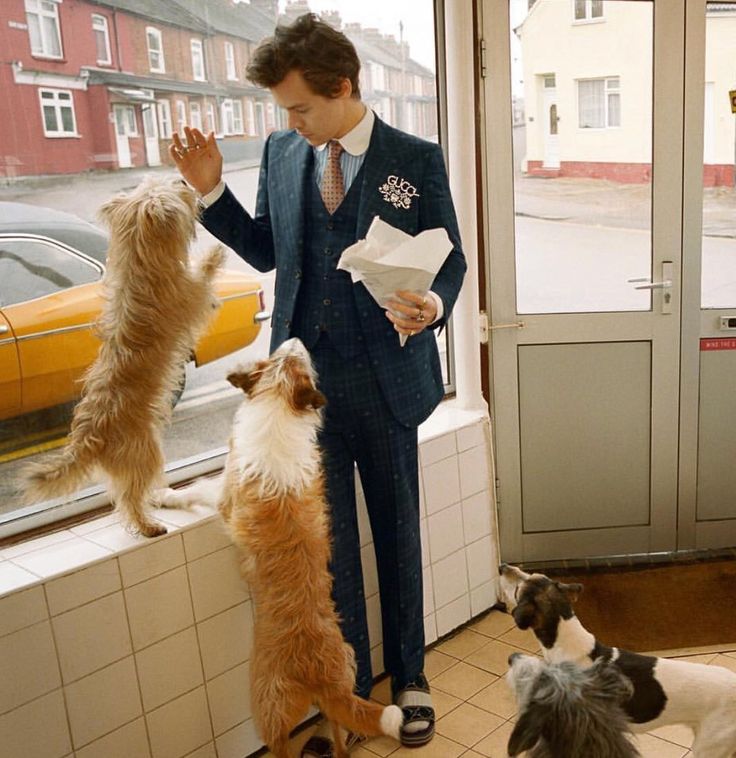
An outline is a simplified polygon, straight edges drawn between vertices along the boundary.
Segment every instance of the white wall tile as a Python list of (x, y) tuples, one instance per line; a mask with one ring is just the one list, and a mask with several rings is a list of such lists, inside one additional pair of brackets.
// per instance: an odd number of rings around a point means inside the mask
[(431, 567), (423, 568), (423, 615), (426, 616), (434, 611), (434, 593)]
[(461, 505), (458, 503), (428, 516), (428, 524), (430, 555), (431, 561), (435, 563), (462, 548), (464, 543), (464, 537)]
[(493, 577), (497, 575), (498, 560), (493, 543), (489, 535), (467, 546), (466, 550), (470, 588), (475, 588), (490, 581)]
[(60, 758), (70, 753), (71, 745), (62, 691), (59, 689), (10, 712), (0, 716), (0, 748), (3, 758)]
[(471, 615), (474, 617), (485, 611), (494, 605), (498, 599), (498, 581), (495, 579), (471, 590), (470, 602), (471, 604)]
[(49, 620), (44, 621), (0, 638), (0, 705), (0, 714), (62, 686)]
[(193, 505), (186, 508), (168, 508), (152, 509), (151, 512), (154, 518), (169, 526), (178, 527), (182, 527), (194, 524), (205, 520), (212, 517), (214, 513), (213, 509), (209, 507), (201, 505)]
[(191, 627), (150, 646), (135, 655), (144, 710), (148, 712), (181, 695), (194, 689), (203, 683), (202, 667), (195, 629)]
[(179, 533), (152, 541), (137, 548), (120, 555), (119, 560), (123, 586), (128, 587), (146, 580), (184, 564), (185, 558), (182, 538)]
[(134, 650), (138, 650), (160, 640), (193, 624), (193, 617), (186, 567), (181, 567), (124, 590)]
[(199, 623), (197, 627), (205, 678), (209, 680), (230, 668), (249, 659), (251, 655), (253, 635), (253, 613), (251, 601), (247, 601)]
[(13, 592), (26, 586), (35, 583), (39, 581), (39, 577), (32, 573), (16, 565), (10, 561), (4, 561), (0, 563), (0, 595)]
[(132, 534), (118, 521), (99, 529), (88, 532), (84, 536), (88, 541), (106, 548), (112, 551), (118, 552), (144, 545), (148, 542), (148, 538), (141, 535)]
[(150, 753), (144, 718), (140, 718), (76, 751), (76, 758), (150, 758)]
[(422, 467), (426, 467), (439, 461), (447, 458), (456, 456), (457, 452), (456, 438), (454, 431), (422, 442), (421, 441), (419, 454)]
[(103, 516), (70, 527), (69, 531), (79, 536), (84, 536), (103, 528), (120, 523), (120, 518), (116, 511)]
[(435, 606), (438, 610), (461, 596), (469, 592), (465, 554), (464, 550), (461, 550), (432, 565), (433, 582), (435, 601)]
[(84, 568), (70, 574), (49, 581), (45, 583), (46, 594), (51, 615), (56, 615), (122, 589), (117, 559), (112, 559), (94, 564), (88, 568)]
[(65, 690), (69, 719), (74, 747), (78, 749), (137, 718), (142, 714), (141, 702), (133, 657), (131, 656), (66, 686)]
[(460, 428), (456, 431), (457, 439), (458, 451), (462, 452), (473, 447), (482, 446), (486, 445), (486, 439), (485, 430), (488, 422), (481, 422)]
[(375, 645), (382, 641), (382, 630), (380, 602), (379, 595), (374, 595), (366, 599), (366, 610), (370, 644)]
[(422, 468), (422, 474), (424, 482), (427, 513), (430, 515), (444, 508), (461, 500), (458, 466), (458, 459), (454, 456)]
[(492, 529), (492, 504), (490, 491), (486, 490), (477, 493), (467, 498), (462, 501), (464, 540), (468, 544), (482, 537), (490, 534)]
[(436, 614), (437, 632), (439, 637), (441, 637), (465, 623), (470, 619), (470, 607), (469, 596), (465, 594), (446, 606), (437, 610)]
[(21, 590), (0, 598), (0, 637), (28, 626), (38, 623), (48, 617), (48, 612), (42, 586), (36, 586), (26, 590)]
[(70, 540), (76, 536), (67, 530), (55, 532), (30, 540), (24, 540), (0, 550), (0, 557), (10, 560), (18, 556), (32, 552)]
[(224, 733), (240, 723), (251, 717), (250, 686), (249, 674), (250, 668), (250, 662), (245, 662), (224, 673), (207, 683), (207, 691), (214, 733), (216, 737)]
[(476, 493), (485, 490), (490, 490), (491, 485), (490, 478), (490, 469), (489, 452), (485, 446), (470, 448), (459, 455), (460, 482), (462, 497), (467, 498)]
[(424, 617), (424, 625), (425, 645), (429, 645), (433, 643), (438, 639), (436, 621), (436, 615), (434, 612)]
[(368, 597), (378, 592), (378, 581), (376, 561), (374, 545), (372, 543), (361, 548), (361, 559), (364, 584), (365, 596)]
[(427, 518), (420, 518), (420, 536), (421, 544), (422, 566), (425, 568), (430, 565), (430, 555), (429, 544), (428, 525)]
[(248, 720), (238, 725), (232, 729), (217, 737), (216, 742), (218, 758), (241, 758), (255, 752), (261, 748), (262, 743), (252, 719)]
[(24, 553), (13, 558), (14, 563), (40, 577), (47, 578), (59, 574), (65, 573), (77, 567), (83, 566), (95, 560), (111, 555), (111, 551), (101, 546), (71, 534), (71, 538), (29, 553)]
[(52, 618), (52, 622), (64, 684), (73, 681), (132, 654), (132, 649), (122, 592), (112, 594)]
[(146, 716), (153, 758), (181, 758), (213, 740), (204, 687), (200, 687), (153, 711)]
[(249, 595), (246, 583), (240, 573), (240, 563), (237, 548), (231, 545), (223, 549), (187, 564), (191, 586), (195, 617), (200, 621), (248, 599)]
[(229, 545), (231, 540), (222, 520), (218, 515), (200, 524), (187, 530), (182, 533), (187, 561), (192, 561), (203, 556), (216, 551)]

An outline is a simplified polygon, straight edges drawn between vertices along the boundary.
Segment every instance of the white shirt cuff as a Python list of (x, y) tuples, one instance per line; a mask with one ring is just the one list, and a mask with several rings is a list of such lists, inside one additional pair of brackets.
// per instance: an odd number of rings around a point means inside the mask
[(432, 323), (436, 323), (438, 321), (442, 318), (444, 313), (444, 309), (443, 302), (439, 295), (432, 291), (428, 291), (428, 296), (431, 297), (435, 304), (437, 313), (436, 317)]
[(208, 193), (200, 197), (201, 202), (205, 207), (209, 207), (217, 201), (221, 197), (225, 190), (226, 186), (223, 180), (222, 180)]

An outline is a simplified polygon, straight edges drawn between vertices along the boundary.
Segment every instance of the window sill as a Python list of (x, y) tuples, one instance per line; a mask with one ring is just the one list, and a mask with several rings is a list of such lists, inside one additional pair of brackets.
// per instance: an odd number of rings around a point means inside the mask
[[(120, 523), (116, 514), (112, 513), (59, 531), (21, 541), (0, 549), (0, 596), (43, 583), (51, 579), (141, 548), (157, 541), (129, 534)], [(481, 445), (480, 436), (489, 415), (483, 410), (462, 409), (456, 400), (449, 400), (442, 403), (427, 421), (419, 427), (419, 440), (422, 465), (430, 465), (435, 457), (447, 455), (448, 440), (455, 437), (452, 433), (462, 430), (468, 446)], [(169, 533), (161, 539), (189, 530), (208, 521), (217, 521), (218, 515), (205, 506), (196, 506), (186, 510), (166, 509), (154, 509), (153, 516), (167, 526)], [(207, 457), (187, 466), (180, 465), (168, 474), (169, 483), (176, 483), (221, 470), (226, 450), (222, 449)], [(106, 497), (100, 486), (83, 491), (84, 495), (97, 501), (97, 507), (102, 506)]]

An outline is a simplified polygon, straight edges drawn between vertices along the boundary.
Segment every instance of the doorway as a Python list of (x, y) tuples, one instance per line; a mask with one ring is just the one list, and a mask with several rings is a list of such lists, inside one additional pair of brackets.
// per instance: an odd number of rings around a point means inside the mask
[[(481, 26), (495, 75), (483, 80), (485, 102), (508, 103), (508, 110), (488, 107), (485, 129), (487, 258), (492, 336), (489, 371), (496, 458), (500, 537), (503, 560), (530, 561), (672, 551), (736, 543), (736, 506), (723, 499), (730, 485), (723, 450), (736, 451), (736, 406), (712, 385), (710, 399), (702, 393), (710, 379), (699, 347), (728, 309), (701, 315), (700, 280), (703, 202), (703, 118), (706, 3), (677, 1), (669, 4), (621, 0), (604, 3), (604, 16), (587, 25), (574, 21), (572, 4), (539, 0), (530, 8), (501, 0), (484, 0)], [(547, 162), (551, 106), (571, 116), (555, 121), (560, 177), (514, 176), (513, 165), (532, 166)], [(555, 70), (554, 103), (534, 90), (541, 71)], [(709, 467), (717, 469), (718, 493), (705, 494), (697, 483)], [(509, 108), (523, 96), (525, 124), (512, 128)], [(520, 40), (521, 61), (511, 64), (510, 34)], [(726, 411), (713, 429), (716, 406)], [(525, 83), (522, 93), (512, 91), (511, 81)], [(524, 145), (525, 155), (513, 155), (512, 145)], [(713, 368), (722, 382), (729, 369)], [(736, 360), (736, 349), (721, 362)], [(526, 130), (522, 140), (514, 129)]]

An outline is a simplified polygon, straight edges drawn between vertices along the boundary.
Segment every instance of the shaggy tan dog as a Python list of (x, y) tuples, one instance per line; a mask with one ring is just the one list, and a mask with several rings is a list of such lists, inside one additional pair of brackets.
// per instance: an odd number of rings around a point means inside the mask
[(188, 265), (188, 246), (194, 235), (198, 211), (195, 193), (179, 180), (146, 178), (132, 193), (119, 195), (102, 206), (99, 214), (110, 228), (111, 237), (103, 286), (105, 304), (97, 327), (102, 341), (98, 357), (85, 374), (82, 396), (74, 412), (68, 444), (61, 453), (44, 462), (26, 467), (23, 487), (29, 499), (51, 498), (77, 490), (98, 466), (108, 477), (112, 497), (126, 525), (149, 538), (166, 532), (165, 528), (145, 514), (152, 487), (160, 485), (164, 463), (160, 437), (162, 428), (171, 416), (171, 399), (196, 340), (206, 326), (218, 304), (211, 285), (217, 269), (225, 260), (222, 246), (210, 250), (194, 271)]
[(333, 727), (336, 758), (347, 756), (338, 727), (367, 736), (386, 734), (398, 739), (403, 715), (397, 706), (382, 706), (354, 696), (355, 671), (353, 650), (343, 639), (331, 593), (329, 522), (324, 494), (317, 434), (324, 397), (317, 389), (309, 355), (298, 339), (285, 342), (267, 361), (258, 362), (251, 370), (237, 370), (227, 378), (248, 395), (236, 413), (224, 475), (214, 480), (202, 480), (186, 490), (166, 490), (159, 494), (165, 506), (183, 506), (195, 503), (216, 503), (242, 556), (242, 568), (255, 602), (254, 654), (251, 663), (251, 704), (260, 733), (276, 758), (289, 758), (288, 734), (305, 716), (315, 702)]

